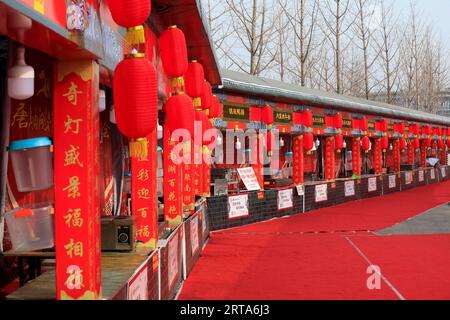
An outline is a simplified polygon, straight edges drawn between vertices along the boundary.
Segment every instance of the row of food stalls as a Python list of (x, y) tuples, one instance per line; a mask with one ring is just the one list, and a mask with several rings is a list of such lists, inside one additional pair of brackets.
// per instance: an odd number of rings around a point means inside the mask
[[(176, 142), (169, 138), (181, 111), (193, 122), (194, 115), (205, 123), (208, 119), (204, 110), (184, 93), (184, 76), (190, 63), (201, 66), (201, 74), (196, 72), (196, 82), (210, 89), (208, 97), (212, 98), (211, 85), (219, 85), (221, 80), (199, 4), (194, 0), (173, 1), (163, 0), (81, 0), (59, 1), (25, 0), (0, 0), (0, 101), (1, 127), (0, 224), (0, 288), (8, 291), (7, 299), (57, 300), (90, 299), (173, 299), (199, 257), (209, 233), (203, 182), (196, 176), (197, 188), (183, 189), (196, 174), (192, 167), (175, 165), (170, 156)], [(19, 287), (14, 286), (18, 275)]]
[[(214, 196), (208, 199), (209, 218), (212, 230), (222, 229), (307, 211), (348, 201), (381, 195), (447, 179), (450, 142), (450, 122), (447, 118), (390, 105), (309, 89), (222, 69), (222, 85), (214, 90), (223, 105), (223, 117), (214, 120), (215, 127), (221, 130), (221, 148), (216, 151), (217, 160), (212, 169), (212, 192)], [(261, 163), (250, 160), (255, 153), (266, 160)], [(259, 134), (264, 133), (260, 140), (252, 138)], [(235, 161), (225, 161), (227, 156)], [(259, 143), (252, 143), (253, 139)]]

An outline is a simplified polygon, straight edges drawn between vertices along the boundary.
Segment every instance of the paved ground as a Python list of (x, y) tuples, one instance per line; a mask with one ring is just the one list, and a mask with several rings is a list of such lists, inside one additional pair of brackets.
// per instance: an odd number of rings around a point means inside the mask
[[(450, 196), (450, 181), (380, 197), (361, 200), (290, 217), (214, 233), (203, 254), (184, 286), (180, 299), (242, 299), (246, 300), (263, 299), (450, 299), (450, 278), (447, 273), (450, 262), (449, 206)], [(374, 266), (379, 267), (379, 274), (374, 273)]]

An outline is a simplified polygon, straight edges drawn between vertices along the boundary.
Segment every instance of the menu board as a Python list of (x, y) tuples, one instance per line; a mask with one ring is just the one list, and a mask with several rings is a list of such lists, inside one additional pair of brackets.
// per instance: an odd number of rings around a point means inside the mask
[(389, 189), (392, 189), (396, 187), (396, 176), (394, 175), (390, 175), (389, 178)]
[(378, 178), (375, 177), (373, 177), (368, 179), (368, 192), (372, 192), (377, 190), (377, 183), (376, 179)]
[(228, 215), (229, 219), (233, 219), (250, 216), (249, 215), (248, 194), (240, 194), (242, 195), (229, 196), (228, 199)]
[(419, 182), (423, 182), (424, 180), (424, 172), (425, 171), (421, 170), (418, 172), (418, 178)]
[(288, 189), (284, 190), (279, 190), (278, 193), (278, 210), (281, 210), (291, 208), (293, 207), (293, 189)]
[(412, 172), (405, 172), (405, 184), (408, 185), (412, 183), (413, 179), (413, 177)]
[(304, 186), (302, 185), (297, 185), (296, 187), (298, 195), (300, 196), (304, 196), (305, 192), (304, 190)]
[(315, 201), (316, 203), (319, 202), (327, 201), (327, 184), (324, 184), (320, 185), (316, 185), (315, 188)]
[(254, 172), (253, 167), (247, 167), (243, 168), (238, 168), (237, 170), (241, 179), (243, 182), (245, 186), (248, 191), (256, 191), (261, 189), (257, 178)]
[(344, 186), (345, 193), (345, 197), (355, 196), (355, 181), (353, 180), (349, 180), (351, 181), (345, 181)]

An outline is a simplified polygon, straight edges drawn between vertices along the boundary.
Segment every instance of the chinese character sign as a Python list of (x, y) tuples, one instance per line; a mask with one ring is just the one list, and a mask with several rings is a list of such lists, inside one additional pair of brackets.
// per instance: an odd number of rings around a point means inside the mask
[(325, 148), (325, 180), (334, 180), (335, 176), (335, 154), (334, 141), (334, 137), (328, 137), (327, 139), (326, 137)]
[(304, 153), (303, 146), (303, 137), (302, 135), (298, 135), (293, 137), (293, 176), (294, 184), (297, 185), (303, 184), (304, 180), (304, 158), (303, 151)]
[(98, 65), (92, 61), (77, 61), (75, 62), (59, 62), (55, 65), (54, 112), (54, 144), (55, 156), (54, 160), (55, 178), (55, 246), (57, 263), (56, 278), (57, 299), (95, 299), (101, 296), (101, 268), (100, 221), (99, 166), (99, 123), (98, 100)]

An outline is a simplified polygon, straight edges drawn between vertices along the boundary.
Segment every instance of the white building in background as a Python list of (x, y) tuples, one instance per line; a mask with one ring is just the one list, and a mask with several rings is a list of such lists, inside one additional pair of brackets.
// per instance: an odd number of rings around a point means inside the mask
[(450, 117), (450, 88), (447, 88), (440, 93), (441, 101), (440, 106), (438, 109), (437, 114), (440, 115)]

